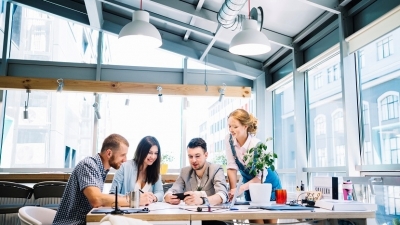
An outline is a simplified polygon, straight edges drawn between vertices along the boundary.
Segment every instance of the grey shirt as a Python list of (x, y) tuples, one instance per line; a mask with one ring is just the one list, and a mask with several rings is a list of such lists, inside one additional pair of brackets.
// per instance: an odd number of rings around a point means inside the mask
[[(220, 195), (224, 204), (228, 198), (228, 193), (226, 179), (221, 165), (205, 162), (205, 170), (200, 182), (201, 191), (205, 191), (208, 197), (216, 194)], [(198, 191), (198, 184), (195, 172), (190, 165), (181, 169), (180, 175), (174, 183), (172, 187), (167, 191), (169, 192), (176, 193), (180, 193), (188, 191)]]

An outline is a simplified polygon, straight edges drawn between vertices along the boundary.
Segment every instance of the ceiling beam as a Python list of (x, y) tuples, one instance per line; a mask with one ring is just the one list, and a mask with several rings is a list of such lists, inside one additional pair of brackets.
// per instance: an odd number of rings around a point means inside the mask
[[(198, 11), (194, 8), (192, 4), (183, 1), (177, 0), (167, 0), (169, 1), (161, 0), (152, 0), (151, 2), (157, 3), (158, 5), (171, 8), (187, 14), (188, 16), (192, 16), (196, 18), (196, 21), (201, 21), (206, 22), (210, 24), (206, 29), (210, 29), (210, 30), (214, 29), (216, 30), (215, 26), (219, 24), (217, 20), (217, 12), (216, 12), (203, 8)], [(267, 35), (267, 36), (272, 43), (288, 48), (292, 48), (291, 45), (292, 41), (291, 37), (286, 36), (276, 32), (265, 29), (263, 29), (262, 32)]]
[(204, 59), (214, 44), (221, 32), (221, 27), (222, 27), (219, 23), (217, 31), (213, 38), (210, 42), (205, 50), (199, 59), (200, 61), (204, 61)]
[(304, 39), (304, 38), (319, 27), (330, 18), (334, 15), (330, 12), (325, 12), (322, 14), (315, 20), (310, 24), (303, 30), (293, 38), (293, 43), (297, 43)]
[(335, 8), (339, 5), (339, 2), (336, 0), (336, 1), (318, 0), (297, 0), (303, 2), (312, 6), (322, 9), (326, 11), (328, 11), (335, 14), (340, 14), (340, 11)]
[(262, 31), (268, 38), (270, 42), (275, 44), (289, 49), (293, 49), (292, 45), (292, 41), (293, 42), (291, 37), (277, 33), (273, 31), (263, 28)]
[[(161, 15), (148, 11), (149, 15), (150, 15), (150, 19), (152, 19), (160, 21), (164, 23), (168, 23), (169, 25), (177, 27), (182, 29), (189, 30), (192, 32), (196, 32), (196, 33), (210, 37), (213, 37), (214, 35), (212, 32), (190, 25), (187, 24)], [(139, 10), (139, 8), (134, 7), (130, 5), (122, 3), (118, 1), (112, 0), (99, 0), (107, 4), (109, 4), (127, 11), (131, 11), (131, 12)]]
[(338, 28), (338, 19), (337, 19), (331, 23), (315, 35), (314, 35), (300, 46), (299, 45), (299, 50), (302, 51), (306, 49), (315, 43), (328, 34), (337, 28)]
[(288, 49), (281, 47), (283, 48), (281, 48), (270, 57), (263, 63), (263, 67), (267, 67), (273, 63), (286, 53), (288, 50)]
[(347, 14), (348, 16), (352, 16), (356, 14), (364, 9), (376, 1), (377, 0), (363, 0), (361, 1), (357, 4), (348, 10)]
[[(196, 7), (196, 12), (200, 11), (205, 1), (206, 0), (199, 0), (199, 1)], [(187, 41), (191, 32), (192, 31), (187, 30), (184, 36), (184, 40)], [(193, 16), (191, 19), (190, 23), (188, 24), (193, 25), (194, 25), (196, 19), (197, 18)]]
[(84, 0), (86, 8), (87, 13), (89, 18), (90, 26), (91, 26), (97, 29), (101, 29), (103, 23), (102, 6), (101, 2), (97, 0)]
[(20, 0), (13, 0), (12, 2), (18, 5), (22, 5), (38, 9), (57, 16), (63, 17), (69, 20), (77, 21), (78, 22), (86, 25), (90, 25), (88, 17), (84, 5), (82, 5), (81, 11), (76, 10), (76, 8), (72, 9), (63, 5), (54, 3), (47, 1), (42, 1)]
[(270, 73), (274, 73), (275, 72), (281, 68), (292, 60), (293, 60), (293, 58), (292, 54), (287, 55), (285, 58), (284, 58), (281, 60), (270, 69)]
[[(228, 52), (215, 48), (211, 48), (208, 54), (208, 64), (214, 67), (239, 76), (249, 79), (254, 80), (263, 73), (262, 68), (262, 63), (255, 60), (249, 59), (242, 56), (234, 55)], [(207, 49), (207, 45), (197, 42), (191, 40), (183, 42), (182, 37), (168, 32), (160, 30), (163, 40), (163, 44), (160, 48), (198, 60), (201, 56), (203, 51)], [(60, 16), (65, 17), (66, 19), (75, 21), (83, 24), (89, 26), (89, 20), (87, 16), (84, 12), (80, 12), (46, 2), (25, 0), (16, 0), (18, 3)], [(103, 30), (114, 34), (118, 34), (124, 25), (131, 21), (131, 18), (127, 19), (116, 15), (105, 12), (103, 12), (103, 17), (104, 21), (103, 26)], [(109, 3), (111, 0), (107, 0)]]
[[(63, 91), (85, 92), (104, 93), (118, 93), (141, 94), (153, 94), (158, 95), (157, 86), (162, 86), (162, 94), (171, 95), (200, 96), (220, 96), (219, 90), (223, 86), (208, 86), (208, 91), (204, 91), (204, 85), (172, 84), (139, 83), (107, 81), (81, 80), (75, 80), (63, 79), (64, 84)], [(0, 89), (19, 89), (42, 90), (48, 90), (55, 91), (57, 85), (55, 79), (43, 78), (30, 78), (6, 76), (2, 76), (0, 79)], [(226, 97), (240, 97), (247, 98), (251, 97), (251, 87), (238, 87), (226, 86), (224, 93)]]

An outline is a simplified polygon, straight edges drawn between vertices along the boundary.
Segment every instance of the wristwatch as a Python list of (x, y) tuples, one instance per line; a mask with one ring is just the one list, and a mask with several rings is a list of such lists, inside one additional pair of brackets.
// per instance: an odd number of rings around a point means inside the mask
[(207, 197), (202, 197), (200, 198), (204, 201), (203, 202), (202, 204), (205, 205), (203, 204), (208, 205), (209, 205), (209, 202)]

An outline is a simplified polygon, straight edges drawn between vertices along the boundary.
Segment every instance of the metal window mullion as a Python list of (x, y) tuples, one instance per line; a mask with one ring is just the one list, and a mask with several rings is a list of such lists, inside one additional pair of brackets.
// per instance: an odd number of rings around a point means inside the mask
[(306, 181), (305, 185), (308, 186), (308, 174), (302, 169), (308, 167), (309, 149), (308, 143), (309, 143), (308, 135), (309, 133), (309, 126), (307, 115), (307, 109), (308, 101), (306, 96), (307, 92), (306, 77), (305, 72), (300, 72), (296, 69), (304, 63), (303, 52), (299, 48), (299, 44), (294, 44), (294, 47), (292, 51), (293, 63), (293, 78), (294, 108), (295, 130), (296, 154), (296, 183), (300, 183), (302, 181)]
[(8, 0), (6, 4), (5, 23), (4, 31), (3, 44), (3, 49), (2, 56), (1, 69), (0, 76), (6, 76), (8, 73), (8, 59), (10, 55), (11, 34), (12, 26), (12, 13), (11, 7), (13, 7), (12, 3)]

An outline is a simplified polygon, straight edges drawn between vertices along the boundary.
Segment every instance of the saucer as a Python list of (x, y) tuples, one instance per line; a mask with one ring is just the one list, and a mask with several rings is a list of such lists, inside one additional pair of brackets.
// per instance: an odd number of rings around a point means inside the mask
[(250, 202), (250, 205), (253, 206), (270, 206), (271, 204), (271, 202), (263, 202), (265, 203), (259, 202)]

